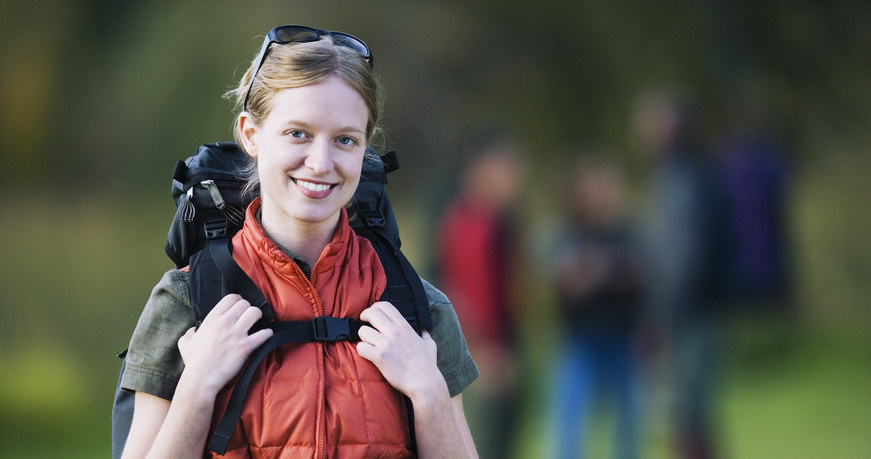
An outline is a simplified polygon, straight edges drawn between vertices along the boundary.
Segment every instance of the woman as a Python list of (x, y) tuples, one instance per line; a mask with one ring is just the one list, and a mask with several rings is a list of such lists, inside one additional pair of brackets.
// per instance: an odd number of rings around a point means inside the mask
[[(462, 410), (461, 391), (478, 376), (451, 306), (443, 295), (426, 283), (434, 329), (419, 336), (390, 303), (377, 301), (387, 281), (372, 246), (349, 228), (345, 209), (360, 180), (364, 151), (378, 128), (381, 99), (368, 46), (350, 35), (298, 26), (280, 26), (269, 32), (259, 54), (233, 94), (240, 108), (234, 135), (252, 161), (252, 180), (261, 193), (248, 209), (244, 227), (233, 239), (233, 256), (264, 294), (280, 320), (307, 320), (316, 316), (355, 317), (371, 325), (359, 329), (360, 342), (313, 343), (283, 346), (262, 362), (249, 388), (239, 425), (230, 441), (227, 456), (411, 457), (413, 433), (419, 457), (474, 457), (476, 453)], [(136, 392), (136, 409), (124, 457), (202, 457), (210, 428), (220, 416), (234, 378), (250, 354), (273, 334), (269, 329), (247, 334), (262, 313), (236, 294), (223, 298), (196, 329), (190, 308), (187, 272), (175, 270), (168, 272), (152, 293), (132, 339), (121, 387)], [(414, 425), (408, 426), (402, 395), (412, 402)]]

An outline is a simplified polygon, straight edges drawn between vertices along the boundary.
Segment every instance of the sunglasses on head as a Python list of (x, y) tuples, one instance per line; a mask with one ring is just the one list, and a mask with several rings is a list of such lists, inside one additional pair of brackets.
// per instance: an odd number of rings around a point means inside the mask
[(312, 42), (320, 40), (324, 36), (330, 36), (336, 45), (349, 48), (356, 52), (368, 62), (371, 68), (374, 64), (374, 59), (368, 46), (361, 40), (349, 34), (341, 32), (323, 30), (299, 25), (287, 25), (275, 27), (267, 33), (257, 59), (257, 64), (252, 73), (243, 103), (243, 111), (247, 111), (247, 104), (254, 80), (264, 62), (270, 46), (274, 43), (282, 44), (298, 42)]

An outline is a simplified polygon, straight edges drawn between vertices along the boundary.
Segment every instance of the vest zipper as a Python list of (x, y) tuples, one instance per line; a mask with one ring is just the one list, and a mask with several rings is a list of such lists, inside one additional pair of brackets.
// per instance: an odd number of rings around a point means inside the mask
[[(326, 382), (325, 359), (325, 352), (324, 343), (315, 343), (319, 351), (317, 360), (319, 366), (318, 370), (321, 376), (319, 380), (320, 385), (318, 389), (319, 402), (317, 426), (316, 455), (322, 459), (328, 459), (327, 448), (327, 437), (325, 387)], [(304, 275), (298, 265), (296, 268), (304, 280), (310, 296), (313, 302), (315, 317), (323, 317), (325, 314), (324, 308), (316, 289), (315, 284), (315, 279), (318, 263), (317, 261), (311, 270), (311, 279)]]

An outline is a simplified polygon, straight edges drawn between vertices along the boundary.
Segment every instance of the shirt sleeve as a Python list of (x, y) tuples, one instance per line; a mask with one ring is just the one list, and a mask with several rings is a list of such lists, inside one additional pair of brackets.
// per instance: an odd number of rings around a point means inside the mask
[(189, 273), (178, 270), (172, 270), (167, 272), (153, 290), (145, 306), (131, 339), (126, 359), (125, 369), (121, 381), (121, 387), (128, 391), (141, 391), (171, 401), (184, 366), (177, 344), (180, 337), (196, 323), (190, 303), (189, 284)]
[(438, 366), (446, 381), (451, 397), (458, 395), (474, 381), (479, 377), (479, 371), (469, 351), (456, 314), (452, 305), (445, 294), (424, 280), (423, 284), (429, 301), (433, 327), (431, 334), (438, 347), (437, 358)]

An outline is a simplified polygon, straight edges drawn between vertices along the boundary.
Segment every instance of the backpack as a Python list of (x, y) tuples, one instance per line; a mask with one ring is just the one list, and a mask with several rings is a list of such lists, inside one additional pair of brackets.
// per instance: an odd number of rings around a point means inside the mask
[[(291, 322), (277, 322), (263, 295), (232, 258), (232, 238), (243, 225), (245, 209), (257, 194), (243, 194), (245, 179), (240, 172), (248, 158), (236, 144), (230, 141), (201, 145), (186, 161), (178, 161), (174, 170), (171, 193), (177, 209), (169, 230), (165, 251), (177, 268), (190, 267), (191, 280), (190, 285), (191, 302), (198, 325), (218, 301), (227, 294), (236, 292), (263, 312), (263, 318), (254, 326), (274, 328), (274, 335), (252, 354), (239, 376), (227, 409), (217, 428), (208, 441), (207, 448), (222, 455), (238, 421), (248, 384), (258, 365), (267, 354), (281, 345), (319, 341), (358, 340), (357, 332), (362, 322), (349, 318), (319, 317), (311, 321)], [(349, 223), (357, 234), (368, 239), (375, 250), (385, 270), (387, 284), (382, 300), (391, 302), (418, 332), (432, 329), (427, 298), (421, 279), (400, 249), (401, 242), (397, 223), (385, 189), (387, 174), (399, 168), (394, 150), (381, 157), (368, 147), (364, 160), (361, 178), (349, 210)], [(112, 441), (113, 457), (120, 457), (128, 436), (134, 408), (134, 394), (121, 390), (120, 383), (125, 366), (126, 350), (118, 355), (122, 361), (112, 412)], [(411, 421), (411, 406), (407, 400), (408, 414)]]

